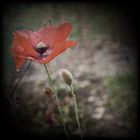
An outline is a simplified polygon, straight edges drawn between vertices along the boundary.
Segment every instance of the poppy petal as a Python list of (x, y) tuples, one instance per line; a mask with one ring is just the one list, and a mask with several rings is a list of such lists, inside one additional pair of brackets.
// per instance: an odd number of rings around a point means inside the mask
[(55, 46), (56, 46), (62, 42), (65, 41), (65, 40), (68, 36), (72, 28), (71, 24), (69, 23), (65, 23), (61, 24), (59, 27), (58, 25), (57, 32), (56, 33), (54, 43), (55, 41)]
[(20, 46), (23, 50), (26, 55), (35, 55), (35, 50), (33, 48), (33, 46), (32, 46), (30, 37), (31, 31), (27, 31), (23, 30), (25, 31), (18, 31), (14, 33), (14, 40), (16, 44), (16, 45), (12, 47), (16, 47)]
[(24, 56), (20, 55), (15, 55), (14, 60), (15, 58), (16, 68), (17, 73), (18, 72), (20, 68), (24, 63), (26, 58)]
[(61, 24), (57, 26), (51, 26), (51, 25), (45, 28), (40, 29), (37, 33), (40, 37), (40, 38), (39, 42), (43, 42), (50, 46), (50, 47), (54, 47), (58, 45), (59, 43), (59, 45), (63, 43), (69, 34), (71, 30), (72, 29), (71, 24), (67, 23), (62, 23), (64, 24)]
[(58, 49), (59, 48), (54, 49), (50, 55), (46, 58), (47, 59), (40, 62), (44, 64), (45, 64), (49, 62), (54, 58), (66, 50), (68, 48), (66, 46), (62, 46), (62, 47)]
[(77, 42), (73, 41), (67, 41), (66, 40), (65, 45), (67, 48), (75, 47), (77, 44)]
[(42, 28), (38, 31), (35, 33), (37, 34), (41, 37), (39, 38), (38, 42), (42, 42), (46, 44), (52, 48), (54, 47), (55, 33), (56, 35), (57, 26), (49, 26), (45, 28)]
[(52, 51), (48, 57), (46, 58), (44, 58), (41, 60), (34, 58), (28, 58), (34, 60), (40, 63), (45, 64), (49, 62), (54, 58), (63, 52), (69, 47), (74, 47), (72, 46), (77, 44), (77, 43), (73, 41), (66, 41), (68, 42), (64, 42), (62, 46), (58, 46), (53, 50)]
[[(16, 68), (19, 69), (24, 62), (26, 58), (36, 61), (40, 63), (45, 64), (49, 62), (58, 55), (63, 52), (68, 48), (73, 47), (77, 45), (77, 43), (73, 41), (66, 41), (66, 39), (68, 36), (72, 28), (71, 24), (67, 23), (65, 23), (55, 26), (50, 25), (50, 26), (43, 28), (42, 28), (37, 31), (24, 30), (18, 31), (15, 32), (14, 35), (12, 46), (12, 53), (15, 58)], [(40, 53), (38, 57), (37, 56), (38, 54), (39, 53), (34, 50), (34, 48), (38, 43), (42, 42), (50, 49), (48, 49), (41, 55)]]
[(29, 44), (29, 39), (27, 35), (27, 32), (23, 31), (18, 31), (14, 33), (14, 35), (12, 45), (12, 54), (14, 57), (16, 65), (16, 68), (17, 70), (20, 69), (20, 68), (24, 63), (26, 57), (29, 56), (35, 56), (36, 53), (35, 52), (31, 47), (30, 42)]

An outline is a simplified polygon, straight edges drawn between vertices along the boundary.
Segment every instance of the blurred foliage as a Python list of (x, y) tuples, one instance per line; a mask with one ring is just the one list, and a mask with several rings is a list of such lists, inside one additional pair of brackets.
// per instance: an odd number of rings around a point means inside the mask
[(131, 117), (129, 118), (128, 115), (131, 116), (136, 115), (137, 111), (138, 111), (137, 104), (137, 100), (138, 84), (138, 80), (137, 75), (130, 73), (118, 73), (114, 76), (108, 76), (104, 78), (104, 83), (107, 89), (107, 94), (109, 95), (109, 99), (107, 103), (107, 106), (115, 112), (116, 116), (120, 116), (124, 118), (124, 119), (130, 119)]

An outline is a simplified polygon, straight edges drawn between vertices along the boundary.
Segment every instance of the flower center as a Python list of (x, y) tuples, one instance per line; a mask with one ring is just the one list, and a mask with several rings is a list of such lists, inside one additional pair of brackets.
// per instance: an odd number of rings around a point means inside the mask
[(38, 53), (42, 55), (48, 48), (49, 47), (42, 42), (40, 42), (36, 45), (37, 46), (33, 48), (38, 52)]

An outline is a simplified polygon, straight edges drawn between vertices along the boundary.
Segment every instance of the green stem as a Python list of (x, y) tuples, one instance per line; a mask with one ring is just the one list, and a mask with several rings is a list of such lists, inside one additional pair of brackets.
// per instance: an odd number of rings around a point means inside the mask
[(52, 88), (52, 86), (53, 85), (51, 77), (48, 70), (46, 65), (44, 64), (45, 69), (47, 73), (49, 80), (49, 84)]
[(49, 19), (48, 23), (49, 21), (49, 25), (52, 25), (52, 23), (50, 19)]
[(68, 137), (68, 135), (65, 124), (63, 117), (62, 109), (60, 103), (60, 99), (59, 101), (58, 95), (53, 84), (53, 82), (50, 75), (46, 65), (44, 64), (45, 69), (47, 73), (49, 81), (49, 84), (53, 91), (55, 98), (57, 106), (59, 112), (60, 118), (60, 120), (63, 126), (66, 137)]
[(71, 83), (70, 88), (72, 97), (74, 109), (75, 111), (76, 119), (78, 127), (79, 133), (80, 131), (80, 135), (82, 138), (82, 133), (79, 119), (78, 111), (77, 106), (76, 97), (74, 93), (74, 89), (72, 84)]
[(12, 99), (17, 88), (19, 84), (26, 72), (29, 68), (31, 64), (31, 60), (30, 62), (27, 66), (23, 72), (23, 73), (16, 83), (11, 91), (12, 92), (7, 92), (10, 93), (6, 96), (9, 101), (9, 102), (11, 106), (11, 110), (13, 111), (13, 115), (15, 116), (15, 119), (17, 123), (18, 127), (20, 127), (20, 121), (19, 117), (15, 108), (16, 106), (16, 102), (14, 101), (13, 103)]
[(12, 98), (14, 94), (16, 89), (17, 89), (18, 86), (20, 82), (24, 76), (26, 72), (29, 68), (31, 64), (32, 61), (30, 61), (28, 65), (23, 72), (23, 73), (16, 83), (14, 87), (10, 93), (10, 95)]

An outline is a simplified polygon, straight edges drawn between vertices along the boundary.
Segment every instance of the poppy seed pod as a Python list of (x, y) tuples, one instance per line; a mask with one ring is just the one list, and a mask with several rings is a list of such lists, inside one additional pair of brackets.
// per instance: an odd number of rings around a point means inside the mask
[(62, 69), (61, 72), (63, 79), (64, 80), (66, 84), (71, 85), (73, 80), (72, 74), (67, 70), (66, 69)]

